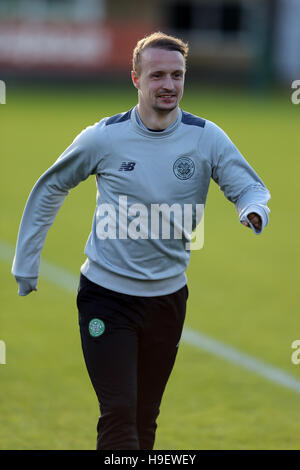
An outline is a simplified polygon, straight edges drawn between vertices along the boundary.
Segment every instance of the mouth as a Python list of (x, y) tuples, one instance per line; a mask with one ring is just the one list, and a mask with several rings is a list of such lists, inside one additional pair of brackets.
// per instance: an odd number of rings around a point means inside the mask
[(171, 101), (175, 101), (173, 100), (176, 99), (176, 95), (172, 94), (161, 94), (156, 97), (160, 99), (167, 102)]
[(164, 97), (162, 98), (168, 97), (166, 98), (172, 97), (176, 97), (176, 94), (165, 93), (163, 94), (159, 94), (156, 96), (160, 97)]

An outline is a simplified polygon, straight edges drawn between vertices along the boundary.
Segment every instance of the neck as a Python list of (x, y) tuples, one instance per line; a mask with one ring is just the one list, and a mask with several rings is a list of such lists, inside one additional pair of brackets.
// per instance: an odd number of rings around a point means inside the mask
[(173, 110), (168, 112), (164, 111), (158, 111), (151, 109), (152, 110), (147, 109), (140, 104), (142, 103), (138, 103), (137, 108), (138, 113), (140, 118), (145, 126), (149, 129), (158, 130), (164, 130), (176, 121), (178, 114), (178, 107), (174, 108)]

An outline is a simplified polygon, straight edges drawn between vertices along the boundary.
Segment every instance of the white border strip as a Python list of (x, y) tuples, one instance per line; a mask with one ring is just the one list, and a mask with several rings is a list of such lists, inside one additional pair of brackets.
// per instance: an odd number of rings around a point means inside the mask
[[(237, 365), (246, 370), (253, 372), (274, 383), (281, 386), (294, 391), (300, 394), (300, 380), (287, 373), (245, 353), (220, 342), (201, 333), (185, 327), (182, 336), (182, 341), (188, 344), (198, 348), (206, 352), (229, 362)], [(40, 275), (48, 281), (63, 289), (72, 293), (76, 292), (79, 280), (79, 273), (78, 277), (51, 263), (41, 260)], [(14, 250), (13, 246), (0, 240), (0, 260), (10, 264), (11, 267), (14, 254)], [(16, 287), (16, 296), (17, 294), (17, 285)]]

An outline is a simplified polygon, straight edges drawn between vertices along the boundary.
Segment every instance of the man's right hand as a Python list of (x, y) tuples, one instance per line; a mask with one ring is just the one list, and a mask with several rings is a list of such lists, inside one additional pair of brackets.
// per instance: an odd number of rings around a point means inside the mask
[(37, 286), (37, 282), (38, 278), (37, 277), (31, 278), (27, 278), (19, 276), (15, 276), (16, 280), (18, 284), (19, 288), (18, 294), (21, 296), (25, 296), (29, 294), (30, 292), (38, 290), (36, 286)]

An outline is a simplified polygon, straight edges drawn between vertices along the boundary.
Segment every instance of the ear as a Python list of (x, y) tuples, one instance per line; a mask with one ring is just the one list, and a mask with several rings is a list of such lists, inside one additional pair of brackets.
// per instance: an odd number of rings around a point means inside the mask
[(131, 71), (131, 76), (133, 84), (138, 90), (139, 88), (139, 79), (136, 73), (137, 72)]

